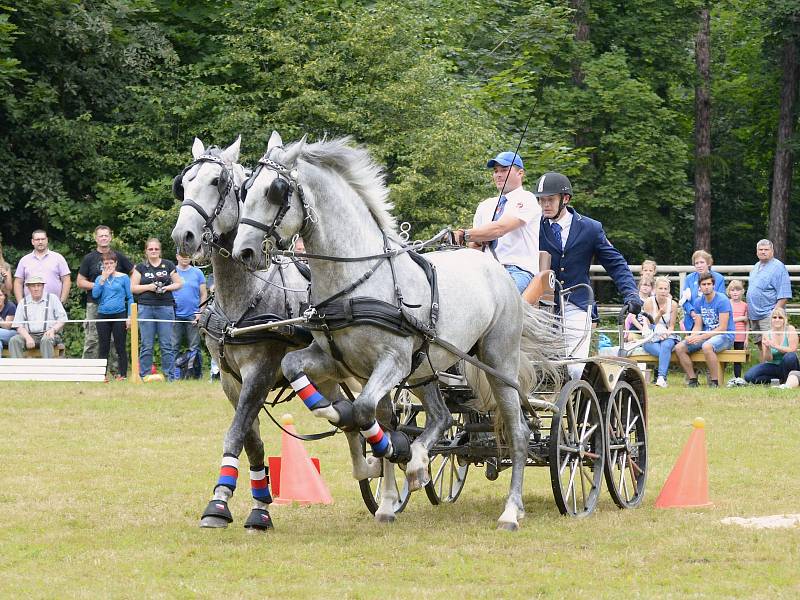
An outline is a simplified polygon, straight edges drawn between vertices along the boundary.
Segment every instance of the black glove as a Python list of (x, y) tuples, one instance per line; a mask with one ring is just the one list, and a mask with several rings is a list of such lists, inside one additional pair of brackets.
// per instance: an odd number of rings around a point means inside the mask
[(640, 298), (631, 299), (626, 302), (626, 306), (629, 313), (634, 315), (638, 315), (642, 310), (643, 304)]

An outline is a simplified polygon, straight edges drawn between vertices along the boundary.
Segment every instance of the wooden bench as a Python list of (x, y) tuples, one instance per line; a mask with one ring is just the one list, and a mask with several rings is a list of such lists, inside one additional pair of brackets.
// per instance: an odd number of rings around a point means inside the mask
[(0, 362), (0, 381), (90, 381), (101, 382), (105, 381), (107, 359), (77, 359), (55, 358), (51, 359), (33, 358), (2, 358)]
[[(720, 377), (719, 382), (721, 386), (725, 381), (725, 368), (728, 363), (746, 363), (749, 359), (749, 354), (747, 350), (740, 350), (731, 349), (716, 353), (720, 363)], [(658, 364), (658, 357), (645, 353), (640, 349), (628, 357), (638, 363)], [(689, 355), (693, 363), (705, 364), (705, 356), (701, 349)], [(674, 352), (671, 356), (671, 364), (680, 364), (677, 356)]]
[[(24, 354), (25, 358), (41, 358), (41, 354), (40, 349), (37, 347), (33, 349), (25, 349)], [(56, 358), (65, 358), (66, 356), (64, 343), (60, 343), (55, 346), (54, 351), (55, 349)], [(4, 346), (2, 352), (2, 358), (10, 357), (8, 348)]]

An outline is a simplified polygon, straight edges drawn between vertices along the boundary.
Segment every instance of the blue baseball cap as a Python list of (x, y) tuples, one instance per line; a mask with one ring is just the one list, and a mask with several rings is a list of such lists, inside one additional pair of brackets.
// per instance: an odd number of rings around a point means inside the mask
[(493, 168), (497, 165), (504, 166), (504, 167), (511, 166), (512, 164), (520, 168), (524, 168), (523, 162), (520, 156), (514, 152), (508, 151), (499, 153), (495, 158), (488, 161), (487, 166), (489, 168)]

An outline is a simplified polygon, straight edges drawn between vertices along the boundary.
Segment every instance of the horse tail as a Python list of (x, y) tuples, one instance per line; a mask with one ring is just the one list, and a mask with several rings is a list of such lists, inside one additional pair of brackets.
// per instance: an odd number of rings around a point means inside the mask
[[(562, 374), (555, 361), (564, 357), (564, 341), (560, 326), (560, 319), (551, 313), (531, 306), (524, 303), (523, 328), (520, 349), (520, 363), (518, 375), (520, 390), (527, 396), (543, 389), (558, 389), (562, 383)], [(475, 394), (470, 404), (472, 408), (484, 412), (492, 410), (497, 406), (485, 373), (481, 369), (469, 363), (464, 363), (464, 376)]]

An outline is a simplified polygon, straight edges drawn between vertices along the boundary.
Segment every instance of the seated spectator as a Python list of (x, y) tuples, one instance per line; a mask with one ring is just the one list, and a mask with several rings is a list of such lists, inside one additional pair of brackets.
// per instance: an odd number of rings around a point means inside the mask
[(0, 285), (0, 357), (1, 359), (3, 349), (16, 334), (16, 332), (13, 328), (12, 324), (16, 310), (16, 306), (13, 302), (9, 301), (6, 290)]
[(694, 325), (693, 315), (691, 313), (691, 307), (702, 295), (699, 288), (699, 277), (705, 273), (712, 273), (714, 280), (714, 290), (722, 294), (725, 292), (724, 277), (719, 273), (712, 270), (713, 260), (712, 255), (703, 250), (698, 250), (692, 254), (692, 263), (696, 272), (688, 274), (685, 280), (684, 287), (681, 291), (681, 295), (679, 303), (683, 309), (684, 315), (682, 323), (684, 331), (691, 331)]
[(675, 334), (668, 333), (674, 330), (678, 309), (677, 302), (670, 296), (670, 283), (668, 277), (658, 277), (655, 282), (655, 296), (648, 299), (644, 304), (643, 311), (651, 315), (654, 320), (654, 335), (651, 340), (643, 345), (644, 350), (649, 354), (658, 357), (658, 364), (656, 385), (663, 388), (667, 387), (667, 376), (672, 352), (679, 339)]
[(18, 333), (9, 341), (9, 351), (12, 358), (22, 358), (26, 349), (33, 349), (39, 346), (42, 358), (52, 358), (55, 354), (55, 346), (61, 342), (59, 334), (68, 318), (58, 296), (52, 293), (44, 295), (45, 279), (42, 275), (29, 275), (25, 282), (27, 290), (22, 302), (18, 307), (12, 324)]
[[(731, 302), (732, 312), (736, 334), (734, 340), (734, 349), (739, 350), (745, 350), (747, 343), (747, 334), (749, 321), (747, 303), (743, 300), (744, 294), (744, 290), (743, 283), (738, 279), (734, 279), (729, 284), (727, 288), (727, 294)], [(742, 377), (742, 363), (733, 363), (734, 378), (728, 383), (729, 387), (744, 385), (745, 381)]]
[(797, 331), (793, 326), (788, 324), (785, 309), (776, 306), (771, 313), (771, 329), (762, 335), (761, 354), (761, 363), (754, 366), (746, 372), (744, 377), (746, 382), (756, 384), (769, 384), (772, 379), (777, 379), (782, 383), (786, 382), (788, 375), (791, 371), (800, 370), (797, 357), (798, 339)]
[(130, 312), (133, 299), (129, 275), (117, 271), (118, 261), (116, 253), (108, 250), (102, 257), (102, 270), (93, 283), (91, 294), (97, 302), (97, 318), (96, 327), (98, 339), (99, 357), (107, 360), (109, 356), (111, 339), (113, 335), (118, 365), (116, 379), (123, 380), (127, 378), (128, 357), (127, 352), (127, 330), (130, 326)]
[[(626, 317), (624, 338), (627, 343), (641, 339), (641, 332), (650, 323), (644, 315), (636, 315), (629, 313)], [(642, 277), (639, 281), (638, 286), (638, 293), (643, 305), (650, 297), (651, 299), (654, 284), (651, 278)]]
[(657, 263), (652, 260), (644, 260), (641, 266), (640, 273), (640, 279), (651, 278), (649, 279), (655, 280), (657, 272)]
[(2, 249), (2, 245), (0, 243), (0, 290), (4, 291), (7, 297), (13, 290), (13, 277), (10, 265), (5, 261)]
[(688, 387), (699, 387), (690, 354), (702, 348), (710, 377), (710, 387), (718, 387), (719, 383), (720, 366), (717, 353), (732, 347), (734, 339), (734, 323), (732, 317), (731, 303), (725, 295), (715, 290), (715, 279), (710, 271), (699, 275), (699, 284), (702, 296), (688, 308), (693, 315), (694, 325), (690, 334), (675, 346), (675, 352), (679, 359), (681, 365), (689, 379)]

